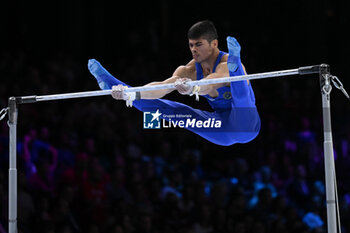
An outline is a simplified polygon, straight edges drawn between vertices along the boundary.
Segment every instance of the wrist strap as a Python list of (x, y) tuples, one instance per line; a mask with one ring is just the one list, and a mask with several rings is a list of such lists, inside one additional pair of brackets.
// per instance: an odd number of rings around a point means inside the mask
[(140, 92), (136, 92), (135, 100), (140, 100), (141, 98), (141, 93)]
[(190, 92), (190, 96), (191, 96), (195, 95), (196, 97), (196, 101), (199, 101), (199, 96), (200, 86), (196, 85), (193, 87), (191, 94)]

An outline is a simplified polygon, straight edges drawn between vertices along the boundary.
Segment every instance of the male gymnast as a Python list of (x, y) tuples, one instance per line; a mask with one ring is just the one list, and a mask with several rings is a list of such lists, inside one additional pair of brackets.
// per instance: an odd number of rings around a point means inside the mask
[[(175, 88), (159, 90), (136, 92), (124, 92), (124, 90), (130, 86), (113, 77), (99, 62), (94, 59), (89, 60), (88, 67), (93, 76), (96, 78), (101, 89), (112, 89), (112, 97), (118, 100), (125, 100), (128, 106), (133, 106), (143, 112), (159, 112), (166, 116), (179, 113), (183, 115), (189, 115), (198, 120), (204, 121), (210, 119), (220, 120), (222, 123), (219, 128), (215, 128), (189, 127), (185, 128), (218, 145), (227, 146), (237, 143), (246, 143), (254, 139), (258, 134), (260, 130), (260, 119), (255, 104), (255, 97), (251, 84), (248, 80), (244, 81), (196, 86), (191, 86), (185, 83), (192, 80), (211, 79), (232, 76), (245, 75), (246, 72), (240, 58), (240, 53), (241, 47), (235, 38), (231, 37), (227, 37), (227, 41), (229, 53), (228, 54), (219, 50), (218, 45), (218, 37), (216, 29), (213, 23), (208, 20), (195, 23), (188, 31), (188, 38), (189, 46), (193, 59), (186, 65), (182, 65), (177, 68), (171, 77), (163, 81), (150, 83), (145, 86), (174, 83)], [(206, 98), (213, 111), (211, 112), (195, 109), (187, 105), (178, 102), (162, 99), (161, 98), (168, 94), (176, 89), (181, 95), (196, 95), (197, 99), (199, 95)]]

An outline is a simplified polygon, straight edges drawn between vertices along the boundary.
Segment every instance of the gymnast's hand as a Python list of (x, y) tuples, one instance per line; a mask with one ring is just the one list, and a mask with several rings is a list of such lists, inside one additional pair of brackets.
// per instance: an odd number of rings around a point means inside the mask
[(132, 103), (136, 98), (136, 93), (134, 92), (129, 92), (127, 93), (123, 91), (127, 88), (129, 87), (125, 86), (124, 86), (120, 84), (116, 86), (112, 86), (112, 91), (111, 93), (112, 97), (118, 100), (125, 100), (126, 102), (127, 107), (132, 107)]
[(124, 100), (125, 95), (124, 91), (125, 87), (122, 85), (118, 85), (116, 86), (112, 86), (112, 91), (111, 93), (112, 97), (118, 100)]
[(190, 95), (192, 92), (193, 88), (194, 87), (187, 84), (186, 83), (193, 80), (190, 79), (188, 78), (179, 78), (174, 82), (175, 88), (180, 94), (185, 95)]

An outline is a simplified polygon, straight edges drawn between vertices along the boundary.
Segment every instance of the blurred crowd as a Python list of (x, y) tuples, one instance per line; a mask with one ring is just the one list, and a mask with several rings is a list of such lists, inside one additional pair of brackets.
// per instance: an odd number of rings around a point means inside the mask
[[(321, 114), (318, 106), (311, 103), (312, 97), (299, 102), (294, 100), (309, 95), (309, 91), (298, 90), (298, 97), (289, 86), (281, 86), (268, 94), (262, 91), (266, 86), (261, 82), (251, 82), (256, 92), (257, 104), (262, 120), (261, 134), (251, 143), (226, 147), (215, 146), (191, 133), (180, 129), (142, 130), (142, 114), (108, 97), (26, 105), (20, 106), (18, 134), (18, 220), (19, 232), (41, 232), (52, 233), (87, 232), (91, 233), (116, 232), (120, 233), (143, 232), (187, 232), (191, 233), (220, 232), (326, 232), (326, 212)], [(6, 106), (6, 96), (57, 93), (81, 90), (93, 90), (98, 87), (93, 77), (86, 77), (87, 73), (72, 57), (63, 54), (51, 60), (43, 61), (29, 60), (22, 51), (12, 54), (3, 52), (0, 67), (6, 85), (1, 85), (1, 105)], [(346, 171), (349, 164), (350, 143), (349, 123), (343, 124), (341, 110), (335, 108), (335, 116), (340, 122), (335, 124), (335, 150), (338, 179), (340, 211), (343, 219), (349, 219), (350, 195), (349, 175)], [(1, 121), (0, 148), (0, 193), (1, 201), (0, 224), (6, 229), (8, 198), (7, 190), (8, 150), (8, 127), (5, 121)], [(132, 81), (139, 78), (131, 66), (123, 75)], [(152, 74), (152, 66), (143, 61), (143, 75)], [(348, 232), (348, 222), (343, 221), (343, 232)], [(277, 100), (273, 95), (280, 95), (283, 100)], [(147, 76), (140, 81), (147, 82)]]
[[(215, 146), (189, 131), (178, 129), (148, 130), (142, 128), (142, 114), (134, 109), (126, 108), (124, 103), (108, 97), (101, 97), (40, 103), (20, 106), (19, 115), (17, 152), (18, 180), (18, 233), (208, 233), (326, 233), (326, 206), (324, 174), (322, 113), (318, 79), (295, 79), (252, 82), (258, 108), (262, 122), (262, 128), (258, 137), (250, 143), (225, 147)], [(87, 59), (59, 49), (54, 52), (32, 49), (28, 45), (15, 46), (0, 50), (0, 107), (6, 107), (8, 96), (38, 95), (84, 91), (99, 89), (96, 81), (87, 71)], [(113, 56), (96, 53), (96, 58), (111, 72), (130, 85), (140, 85), (169, 77), (174, 68), (189, 60), (182, 57), (187, 49), (181, 41), (167, 40), (179, 32), (168, 31), (164, 38), (158, 33), (157, 24), (150, 23), (146, 28), (140, 26), (123, 37), (130, 45), (126, 48), (118, 48)], [(332, 116), (335, 160), (338, 183), (339, 208), (343, 233), (350, 233), (350, 174), (347, 169), (350, 165), (350, 141), (349, 106), (342, 104), (343, 98), (339, 93), (336, 102), (332, 101)], [(244, 47), (255, 39), (241, 40), (244, 48), (242, 60), (249, 73), (269, 71), (277, 66), (287, 68), (295, 60), (293, 56), (276, 59), (281, 55), (273, 54), (269, 57), (259, 53), (257, 48), (273, 44), (265, 41), (284, 41), (288, 35), (281, 33), (278, 38), (265, 36), (250, 47)], [(6, 232), (8, 217), (8, 127), (5, 119), (0, 124), (0, 233)], [(203, 98), (197, 103), (192, 98), (174, 93), (167, 97), (204, 109), (209, 107)], [(95, 51), (104, 48), (107, 52), (109, 44), (105, 42), (103, 48), (97, 43), (90, 48)], [(313, 57), (309, 54), (300, 59), (296, 65), (309, 61)], [(175, 44), (180, 48), (172, 48), (180, 54), (168, 54), (169, 49)], [(225, 29), (224, 19), (219, 25)], [(296, 48), (289, 46), (289, 52)]]

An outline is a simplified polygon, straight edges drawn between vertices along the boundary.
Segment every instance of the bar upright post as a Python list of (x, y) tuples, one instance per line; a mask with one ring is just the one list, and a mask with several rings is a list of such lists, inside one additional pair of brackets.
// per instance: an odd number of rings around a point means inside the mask
[(8, 233), (17, 233), (17, 175), (16, 160), (17, 154), (16, 150), (17, 140), (17, 127), (18, 109), (16, 99), (15, 97), (10, 97), (8, 101), (9, 110), (8, 115), (9, 113), (9, 118), (8, 122), (9, 128), (9, 198), (9, 224)]
[(335, 186), (335, 172), (334, 159), (333, 148), (332, 133), (331, 124), (330, 101), (330, 93), (332, 89), (331, 82), (331, 76), (329, 70), (329, 65), (323, 64), (320, 68), (320, 80), (322, 99), (323, 122), (324, 132), (324, 155), (325, 177), (326, 198), (327, 216), (327, 225), (328, 233), (337, 233), (336, 209)]

